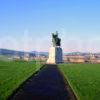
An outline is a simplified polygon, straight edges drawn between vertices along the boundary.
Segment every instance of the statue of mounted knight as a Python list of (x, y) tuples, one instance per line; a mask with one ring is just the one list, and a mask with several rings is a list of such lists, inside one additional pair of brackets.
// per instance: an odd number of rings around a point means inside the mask
[(52, 37), (53, 47), (60, 46), (61, 44), (61, 42), (60, 44), (61, 40), (62, 39), (58, 38), (58, 32), (56, 30), (56, 34), (52, 33)]

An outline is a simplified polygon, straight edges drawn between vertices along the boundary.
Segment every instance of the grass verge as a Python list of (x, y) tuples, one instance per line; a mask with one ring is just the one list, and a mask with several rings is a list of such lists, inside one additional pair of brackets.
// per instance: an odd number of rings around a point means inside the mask
[(34, 73), (38, 70), (40, 69), (43, 64), (42, 62), (42, 64), (38, 62), (32, 61), (34, 62), (30, 61), (32, 62), (20, 61), (11, 61), (7, 62), (3, 61), (0, 61), (0, 100), (6, 100), (7, 97), (12, 94), (15, 89), (16, 89), (27, 79)]
[(62, 72), (67, 80), (73, 91), (76, 95), (76, 97), (80, 100), (100, 100), (100, 65), (98, 64), (60, 64), (59, 67)]

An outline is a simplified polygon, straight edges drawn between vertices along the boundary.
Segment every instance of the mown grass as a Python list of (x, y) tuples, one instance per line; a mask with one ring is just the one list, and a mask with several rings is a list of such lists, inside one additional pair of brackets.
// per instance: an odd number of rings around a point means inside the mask
[(100, 100), (100, 64), (62, 64), (60, 65), (59, 66), (60, 70), (61, 70), (65, 77), (68, 81), (71, 87), (78, 98), (80, 100)]
[(7, 97), (12, 94), (15, 89), (19, 87), (19, 85), (23, 82), (34, 73), (38, 70), (40, 69), (40, 67), (44, 64), (42, 64), (38, 62), (33, 62), (17, 61), (12, 61), (8, 62), (0, 61), (0, 100), (6, 100)]

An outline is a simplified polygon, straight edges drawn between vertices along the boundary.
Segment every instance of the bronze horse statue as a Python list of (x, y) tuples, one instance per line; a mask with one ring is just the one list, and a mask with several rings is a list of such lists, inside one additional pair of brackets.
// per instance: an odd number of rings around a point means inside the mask
[(53, 45), (54, 47), (59, 46), (61, 45), (60, 41), (61, 43), (61, 39), (59, 38), (58, 37), (58, 32), (55, 33), (57, 34), (52, 33), (52, 39)]

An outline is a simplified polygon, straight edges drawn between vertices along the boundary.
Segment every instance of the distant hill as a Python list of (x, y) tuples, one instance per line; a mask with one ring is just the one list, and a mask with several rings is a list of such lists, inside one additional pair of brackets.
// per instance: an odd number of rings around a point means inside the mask
[(74, 56), (79, 55), (84, 56), (92, 54), (96, 55), (100, 55), (99, 51), (98, 53), (96, 53), (84, 52), (73, 52), (69, 53), (65, 53), (64, 55), (69, 55), (70, 56), (71, 55), (73, 56), (76, 55)]
[(31, 52), (36, 54), (36, 56), (40, 55), (41, 56), (48, 56), (48, 52), (41, 52), (33, 51)]
[(18, 51), (14, 50), (4, 49), (0, 49), (0, 55), (6, 55), (15, 56), (13, 55), (20, 56), (25, 56), (27, 54), (30, 56), (35, 56), (35, 54), (31, 52)]
[(6, 49), (0, 49), (0, 55), (13, 56), (22, 56), (29, 55), (30, 57), (37, 56), (48, 56), (48, 52), (39, 52), (35, 51), (29, 52), (19, 51)]
[[(0, 49), (0, 55), (2, 55), (5, 56), (3, 55), (8, 56), (22, 56), (20, 57), (27, 55), (31, 57), (36, 56), (44, 56), (48, 57), (48, 52), (44, 52), (32, 51), (28, 52), (20, 51), (5, 49)], [(64, 53), (63, 55), (67, 55), (71, 56), (71, 55), (73, 56), (76, 55), (74, 56), (79, 55), (85, 56), (86, 55), (90, 55), (90, 53), (88, 52), (72, 52), (68, 53)], [(98, 53), (91, 53), (95, 55), (100, 55), (99, 51)], [(1, 56), (1, 57), (2, 57), (3, 56)]]

